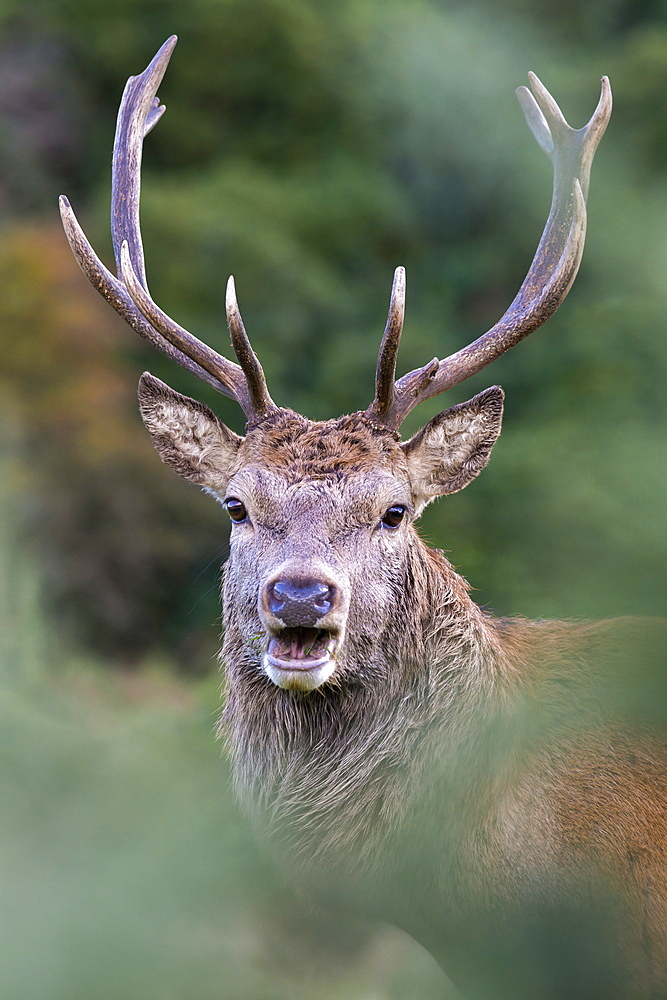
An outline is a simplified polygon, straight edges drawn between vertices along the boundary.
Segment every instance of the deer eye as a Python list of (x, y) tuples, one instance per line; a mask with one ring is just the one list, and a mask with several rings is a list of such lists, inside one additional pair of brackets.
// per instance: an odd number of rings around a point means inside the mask
[(231, 520), (237, 523), (241, 523), (247, 519), (247, 511), (244, 504), (236, 498), (232, 498), (225, 499), (224, 503)]
[(389, 528), (397, 528), (400, 524), (406, 512), (406, 508), (401, 505), (395, 505), (389, 508), (388, 508), (381, 520), (382, 526)]

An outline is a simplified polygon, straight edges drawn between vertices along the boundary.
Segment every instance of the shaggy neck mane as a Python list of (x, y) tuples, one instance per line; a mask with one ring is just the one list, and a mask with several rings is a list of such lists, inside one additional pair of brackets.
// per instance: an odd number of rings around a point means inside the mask
[[(360, 681), (354, 670), (342, 671), (337, 681), (307, 694), (279, 689), (252, 664), (231, 616), (227, 623), (222, 655), (230, 682), (220, 731), (229, 741), (235, 764), (235, 775), (241, 798), (284, 843), (292, 830), (302, 850), (307, 843), (310, 857), (332, 858), (332, 840), (341, 851), (353, 841), (359, 857), (371, 849), (372, 831), (383, 812), (396, 814), (406, 800), (405, 783), (411, 776), (411, 763), (422, 757), (423, 741), (445, 730), (455, 742), (482, 690), (493, 691), (501, 682), (496, 634), (491, 621), (470, 599), (467, 584), (440, 553), (428, 548), (413, 531), (397, 592), (401, 599), (362, 672), (367, 679)], [(394, 621), (419, 622), (419, 630), (409, 632), (395, 627)], [(348, 820), (343, 828), (332, 820), (343, 809)]]

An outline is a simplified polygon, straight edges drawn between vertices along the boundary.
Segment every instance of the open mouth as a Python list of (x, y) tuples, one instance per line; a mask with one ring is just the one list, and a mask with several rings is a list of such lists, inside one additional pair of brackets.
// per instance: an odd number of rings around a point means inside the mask
[(264, 658), (264, 667), (271, 680), (280, 687), (298, 690), (311, 690), (317, 687), (332, 674), (336, 664), (337, 637), (327, 630), (302, 627), (289, 627), (273, 633), (270, 637)]

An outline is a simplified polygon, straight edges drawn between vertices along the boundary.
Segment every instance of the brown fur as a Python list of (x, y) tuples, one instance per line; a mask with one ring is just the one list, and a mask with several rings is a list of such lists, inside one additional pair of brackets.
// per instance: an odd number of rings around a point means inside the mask
[(256, 463), (278, 471), (290, 483), (326, 477), (339, 477), (369, 472), (378, 468), (378, 463), (390, 466), (395, 458), (395, 436), (387, 434), (386, 429), (376, 427), (362, 414), (354, 414), (323, 422), (313, 422), (291, 411), (282, 410), (264, 421), (250, 432), (246, 438), (244, 459), (246, 464)]
[[(410, 523), (433, 495), (461, 487), (484, 466), (500, 427), (498, 390), (440, 415), (406, 445), (359, 414), (317, 424), (288, 411), (273, 415), (236, 442), (214, 417), (202, 427), (201, 408), (194, 407), (202, 459), (196, 479), (221, 498), (234, 495), (247, 506), (248, 520), (232, 528), (231, 553), (224, 575), (224, 642), (221, 654), (227, 677), (227, 702), (220, 728), (233, 756), (238, 791), (289, 878), (326, 907), (339, 906), (394, 922), (426, 944), (470, 997), (667, 997), (667, 774), (663, 736), (649, 731), (627, 699), (626, 680), (641, 684), (642, 643), (651, 628), (630, 623), (577, 624), (493, 618), (473, 604), (466, 584), (442, 555), (426, 547)], [(334, 623), (342, 635), (334, 675), (311, 692), (278, 688), (261, 668), (266, 625), (258, 595), (277, 566), (333, 580), (344, 596)], [(141, 405), (161, 456), (181, 472), (183, 450), (192, 464), (192, 412), (184, 398), (153, 385)], [(407, 522), (392, 532), (381, 527), (382, 512), (398, 502), (408, 508)], [(155, 423), (155, 392), (162, 393), (161, 418)], [(226, 455), (214, 468), (209, 455)]]

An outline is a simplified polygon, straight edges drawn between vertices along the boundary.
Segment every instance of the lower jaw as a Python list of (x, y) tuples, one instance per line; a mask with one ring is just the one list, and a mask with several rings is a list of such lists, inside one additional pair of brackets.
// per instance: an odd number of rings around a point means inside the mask
[(272, 656), (268, 652), (263, 655), (262, 665), (265, 673), (274, 684), (282, 689), (306, 692), (315, 690), (331, 677), (336, 667), (336, 662), (333, 656), (329, 654), (314, 662), (304, 665), (304, 661), (291, 661)]

